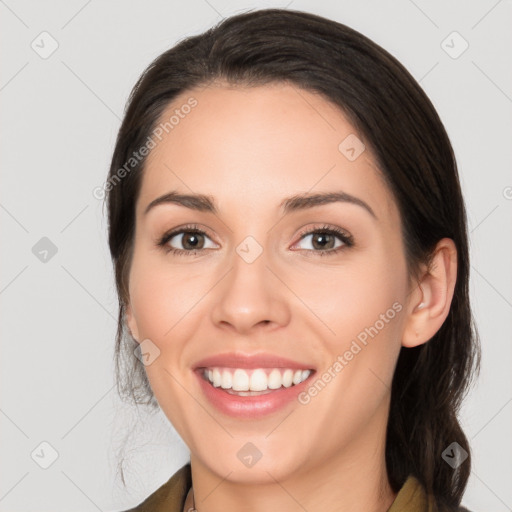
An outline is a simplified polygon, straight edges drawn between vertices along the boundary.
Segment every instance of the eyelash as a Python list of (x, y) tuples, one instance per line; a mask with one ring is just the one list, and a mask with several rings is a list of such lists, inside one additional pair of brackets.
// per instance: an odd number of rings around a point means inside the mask
[[(338, 254), (340, 251), (354, 246), (354, 242), (353, 237), (344, 231), (338, 228), (326, 225), (309, 230), (301, 231), (299, 241), (308, 235), (317, 233), (333, 235), (339, 238), (344, 244), (335, 249), (323, 250), (313, 250), (303, 249), (304, 251), (313, 252), (322, 256)], [(168, 241), (178, 234), (187, 233), (194, 233), (209, 236), (206, 232), (202, 230), (196, 225), (192, 224), (181, 227), (178, 229), (165, 233), (157, 242), (157, 246), (161, 248), (167, 253), (171, 252), (177, 256), (194, 255), (205, 249), (191, 250), (176, 249), (167, 246)]]

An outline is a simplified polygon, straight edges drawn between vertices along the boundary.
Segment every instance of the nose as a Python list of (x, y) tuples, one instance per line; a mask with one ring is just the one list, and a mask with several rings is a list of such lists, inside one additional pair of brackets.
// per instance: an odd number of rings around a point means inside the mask
[(275, 275), (280, 273), (269, 266), (270, 261), (264, 250), (256, 260), (250, 263), (235, 252), (230, 269), (225, 276), (214, 288), (215, 292), (212, 298), (214, 305), (211, 312), (212, 320), (216, 326), (242, 334), (248, 334), (257, 329), (263, 329), (272, 330), (276, 328), (285, 326), (290, 322), (289, 292), (281, 280)]

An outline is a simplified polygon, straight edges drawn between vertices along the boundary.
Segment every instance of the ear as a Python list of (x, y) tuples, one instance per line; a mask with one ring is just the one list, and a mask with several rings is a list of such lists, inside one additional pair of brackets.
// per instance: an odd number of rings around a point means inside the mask
[(425, 270), (416, 287), (411, 293), (408, 303), (408, 313), (401, 344), (406, 347), (414, 347), (425, 343), (431, 339), (441, 327), (449, 313), (457, 276), (457, 249), (452, 239), (444, 238), (437, 243), (430, 267)]
[(131, 335), (138, 344), (139, 342), (139, 334), (136, 321), (133, 314), (132, 308), (130, 304), (125, 306), (125, 322), (129, 330)]

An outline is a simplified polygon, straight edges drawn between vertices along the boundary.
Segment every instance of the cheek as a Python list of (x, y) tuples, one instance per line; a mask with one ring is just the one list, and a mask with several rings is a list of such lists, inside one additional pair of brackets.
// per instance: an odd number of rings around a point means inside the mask
[[(346, 363), (342, 372), (345, 376), (338, 382), (345, 381), (344, 386), (354, 386), (362, 390), (379, 384), (378, 379), (368, 371), (369, 368), (387, 384), (391, 383), (395, 363), (400, 349), (407, 285), (405, 261), (399, 253), (393, 252), (393, 257), (389, 257), (390, 249), (383, 244), (374, 250), (369, 251), (357, 258), (346, 269), (337, 269), (324, 279), (324, 286), (317, 287), (315, 292), (309, 292), (309, 299), (315, 304), (313, 308), (332, 332), (324, 337), (324, 346), (333, 364), (340, 354)], [(357, 397), (360, 393), (353, 389)]]
[[(378, 254), (369, 255), (362, 258), (354, 259), (350, 264), (344, 267), (319, 270), (315, 279), (315, 286), (311, 286), (312, 278), (304, 276), (304, 284), (309, 285), (304, 287), (302, 294), (306, 301), (330, 329), (336, 339), (354, 338), (367, 327), (372, 326), (377, 322), (381, 327), (381, 315), (385, 316), (384, 320), (393, 320), (400, 315), (395, 315), (398, 306), (392, 307), (396, 303), (402, 304), (405, 296), (406, 284), (405, 268), (400, 260), (391, 261)], [(386, 322), (386, 328), (394, 322)]]
[(182, 412), (190, 408), (190, 395), (183, 392), (183, 377), (187, 369), (184, 358), (188, 340), (193, 336), (194, 328), (197, 324), (199, 313), (198, 302), (208, 289), (198, 278), (190, 280), (190, 274), (184, 270), (179, 271), (146, 256), (134, 258), (130, 280), (130, 297), (141, 341), (148, 339), (158, 347), (158, 355), (145, 369), (153, 392), (162, 409), (175, 427), (186, 437), (187, 430)]
[(205, 279), (194, 275), (193, 271), (184, 266), (174, 268), (157, 258), (135, 258), (133, 264), (130, 280), (130, 298), (141, 337), (149, 338), (157, 345), (163, 344), (165, 340), (172, 339), (174, 331), (179, 327), (181, 338), (183, 328), (188, 325), (196, 313), (196, 305), (206, 294), (209, 288)]
[[(318, 378), (327, 383), (316, 406), (318, 414), (324, 414), (332, 419), (332, 428), (322, 434), (336, 439), (341, 429), (357, 430), (361, 424), (367, 422), (385, 402), (388, 396), (399, 351), (403, 321), (405, 276), (400, 262), (394, 267), (385, 259), (374, 258), (371, 265), (356, 266), (331, 278), (323, 288), (324, 292), (316, 298), (319, 315), (335, 334), (324, 336), (322, 341), (326, 357), (323, 372), (319, 372)], [(352, 411), (352, 418), (347, 418), (346, 411)]]

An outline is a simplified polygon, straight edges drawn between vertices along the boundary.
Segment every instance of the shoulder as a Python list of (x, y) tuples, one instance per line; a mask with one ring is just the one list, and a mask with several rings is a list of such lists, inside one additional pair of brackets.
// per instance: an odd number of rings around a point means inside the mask
[(187, 493), (191, 486), (191, 474), (190, 463), (187, 463), (171, 476), (169, 480), (156, 490), (142, 502), (135, 507), (121, 512), (182, 512)]

